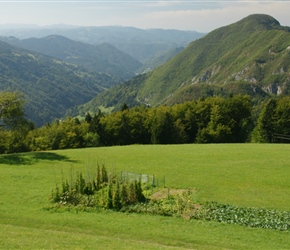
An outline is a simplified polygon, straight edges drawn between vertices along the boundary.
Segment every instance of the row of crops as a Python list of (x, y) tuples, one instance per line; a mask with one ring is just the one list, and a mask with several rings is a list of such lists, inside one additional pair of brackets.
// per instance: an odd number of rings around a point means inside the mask
[(272, 229), (285, 231), (290, 229), (290, 211), (281, 211), (259, 208), (249, 208), (230, 205), (221, 204), (214, 202), (204, 204), (198, 211), (193, 214), (191, 218), (194, 219), (209, 220), (214, 221), (231, 224), (235, 224), (252, 227)]

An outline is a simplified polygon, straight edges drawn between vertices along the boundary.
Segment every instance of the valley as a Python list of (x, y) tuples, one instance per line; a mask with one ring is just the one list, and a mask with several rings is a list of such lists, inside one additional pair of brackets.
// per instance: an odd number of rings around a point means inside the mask
[[(67, 111), (89, 101), (100, 93), (145, 71), (150, 71), (171, 58), (185, 46), (194, 39), (203, 35), (194, 32), (170, 31), (157, 32), (121, 27), (105, 27), (103, 28), (87, 28), (72, 30), (21, 30), (19, 34), (16, 30), (0, 30), (0, 38), (2, 50), (0, 63), (2, 66), (0, 80), (2, 90), (24, 92), (26, 100), (26, 111), (28, 118), (38, 126), (41, 126), (56, 119), (63, 119)], [(128, 49), (132, 47), (132, 51), (121, 51), (113, 41), (127, 44)], [(134, 46), (129, 44), (131, 40), (137, 42)], [(137, 56), (143, 50), (144, 57)], [(73, 94), (78, 91), (78, 96)], [(163, 46), (168, 43), (169, 47)], [(175, 36), (177, 32), (180, 36)]]

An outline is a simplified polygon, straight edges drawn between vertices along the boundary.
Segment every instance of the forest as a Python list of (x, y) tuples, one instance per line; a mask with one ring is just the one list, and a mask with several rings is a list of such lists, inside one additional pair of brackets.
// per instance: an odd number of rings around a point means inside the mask
[(17, 92), (0, 92), (0, 153), (9, 153), (91, 147), (138, 144), (174, 144), (197, 143), (239, 143), (254, 142), (258, 143), (279, 142), (287, 142), (288, 136), (290, 137), (290, 129), (288, 125), (290, 120), (290, 97), (272, 98), (264, 103), (256, 119), (253, 115), (254, 107), (249, 96), (245, 95), (231, 95), (226, 98), (216, 96), (169, 106), (160, 106), (154, 108), (143, 106), (129, 108), (125, 103), (121, 110), (107, 114), (100, 112), (93, 114), (87, 113), (84, 119), (68, 117), (62, 120), (56, 120), (41, 127), (36, 127), (30, 122), (25, 119), (24, 102), (22, 95)]

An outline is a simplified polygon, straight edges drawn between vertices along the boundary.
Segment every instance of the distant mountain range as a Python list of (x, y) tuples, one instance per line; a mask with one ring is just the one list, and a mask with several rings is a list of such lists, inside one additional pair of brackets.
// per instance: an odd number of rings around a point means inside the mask
[[(103, 91), (144, 71), (150, 71), (154, 68), (164, 63), (183, 49), (186, 44), (204, 34), (193, 32), (170, 30), (144, 30), (126, 27), (53, 27), (41, 28), (34, 26), (22, 28), (14, 25), (9, 27), (1, 25), (0, 30), (1, 37), (0, 41), (0, 90), (22, 91), (26, 97), (26, 111), (28, 118), (39, 126), (65, 115), (66, 110), (87, 102)], [(134, 57), (110, 44), (118, 44), (129, 49)], [(141, 59), (148, 58), (148, 65), (139, 62), (138, 54)]]
[[(145, 30), (132, 27), (112, 26), (88, 27), (78, 27), (58, 25), (43, 27), (31, 26), (23, 26), (22, 28), (16, 25), (8, 27), (2, 25), (0, 28), (0, 36), (13, 36), (19, 39), (25, 39), (33, 37), (36, 38), (41, 38), (52, 35), (58, 35), (66, 37), (75, 41), (78, 41), (94, 45), (108, 43), (144, 64), (157, 57), (160, 52), (165, 52), (180, 47), (185, 47), (191, 42), (205, 35), (201, 33), (193, 31), (167, 30), (161, 29), (149, 29)], [(147, 64), (147, 68), (152, 68), (153, 67)]]
[(68, 63), (58, 59), (47, 56), (34, 52), (10, 45), (4, 42), (0, 41), (0, 90), (17, 91), (24, 93), (26, 100), (26, 113), (29, 119), (38, 125), (42, 125), (55, 119), (63, 117), (67, 109), (88, 101), (107, 88), (116, 84), (116, 80), (109, 75), (104, 73), (98, 73), (87, 70), (77, 65)]
[(182, 51), (166, 63), (149, 73), (134, 78), (128, 81), (100, 94), (88, 103), (73, 111), (81, 114), (88, 110), (95, 112), (98, 107), (114, 109), (118, 109), (125, 103), (129, 106), (144, 104), (152, 107), (164, 104), (169, 105), (215, 95), (226, 96), (239, 93), (248, 94), (256, 101), (275, 95), (290, 95), (290, 28), (281, 26), (277, 20), (270, 16), (261, 14), (249, 16), (233, 24), (215, 30), (190, 44)]
[[(122, 27), (88, 27), (60, 29), (51, 29), (45, 30), (35, 29), (14, 31), (23, 35), (14, 37), (1, 37), (5, 42), (0, 42), (0, 90), (17, 90), (25, 93), (27, 100), (27, 116), (38, 125), (42, 125), (56, 118), (60, 118), (66, 115), (84, 115), (87, 111), (97, 112), (99, 108), (103, 110), (118, 110), (125, 103), (130, 107), (143, 104), (153, 107), (160, 105), (171, 105), (215, 95), (224, 96), (241, 93), (251, 95), (253, 102), (258, 103), (271, 96), (281, 96), (290, 94), (290, 28), (281, 26), (277, 20), (270, 16), (261, 14), (249, 16), (235, 23), (215, 30), (204, 36), (193, 38), (195, 32), (187, 32), (156, 30), (144, 30)], [(24, 34), (32, 36), (33, 31), (39, 38), (24, 38)], [(134, 74), (149, 71), (131, 78)], [(8, 32), (0, 28), (0, 34)], [(121, 79), (129, 79), (121, 84)]]
[(127, 54), (117, 49), (113, 46), (107, 43), (92, 45), (75, 41), (59, 35), (51, 35), (43, 38), (30, 38), (21, 40), (14, 37), (0, 37), (0, 40), (4, 41), (10, 44), (53, 57), (60, 59), (69, 63), (73, 63), (95, 72), (100, 73), (100, 72), (109, 74), (116, 79), (117, 82), (121, 82), (129, 79), (136, 75), (135, 73), (139, 68), (143, 66), (138, 60), (133, 58)]

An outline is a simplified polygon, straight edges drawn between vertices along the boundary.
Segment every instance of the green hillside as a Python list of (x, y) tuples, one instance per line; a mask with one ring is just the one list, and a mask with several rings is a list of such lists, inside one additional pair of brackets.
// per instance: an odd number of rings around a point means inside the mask
[(56, 118), (61, 118), (67, 109), (86, 102), (104, 90), (108, 86), (115, 84), (115, 80), (107, 74), (96, 73), (84, 69), (76, 65), (67, 63), (58, 59), (46, 56), (30, 51), (15, 47), (0, 41), (0, 82), (1, 90), (18, 91), (24, 93), (26, 100), (26, 113), (29, 119), (38, 125), (42, 125)]
[[(272, 95), (289, 95), (290, 81), (289, 75), (290, 51), (290, 28), (281, 26), (277, 20), (267, 15), (258, 14), (249, 16), (236, 23), (214, 30), (207, 35), (193, 42), (180, 53), (163, 65), (142, 77), (142, 81), (139, 77), (102, 94), (102, 99), (96, 98), (93, 102), (95, 107), (88, 107), (89, 110), (102, 105), (118, 108), (125, 102), (131, 106), (137, 105), (141, 102), (153, 106), (178, 103), (203, 97), (217, 95), (226, 96), (230, 93), (248, 94), (257, 99)], [(115, 97), (115, 93), (125, 92), (129, 85), (132, 90), (127, 94), (127, 98), (122, 96), (121, 103)]]
[(126, 213), (97, 209), (83, 211), (82, 207), (53, 208), (49, 200), (52, 190), (61, 180), (79, 172), (93, 173), (97, 163), (104, 163), (108, 169), (118, 174), (122, 171), (152, 175), (159, 179), (159, 185), (163, 184), (162, 180), (166, 177), (166, 187), (180, 189), (195, 188), (195, 201), (217, 201), (221, 203), (249, 207), (274, 209), (281, 211), (289, 211), (290, 202), (289, 198), (290, 164), (289, 145), (261, 144), (218, 144), (202, 145), (193, 144), (189, 145), (139, 145), (116, 147), (104, 147), (73, 150), (38, 152), (4, 155), (0, 155), (1, 186), (0, 201), (0, 249), (7, 249), (196, 249), (212, 250), (223, 249), (289, 249), (290, 232), (249, 227), (209, 221), (187, 220), (181, 217), (176, 217), (131, 213)]
[(141, 68), (138, 69), (137, 73), (143, 74), (149, 72), (154, 69), (161, 65), (165, 64), (168, 61), (179, 53), (185, 48), (183, 47), (177, 47), (179, 48), (175, 48), (168, 51), (162, 51), (158, 53), (153, 57), (148, 59)]
[(124, 81), (135, 76), (135, 71), (143, 65), (140, 62), (127, 54), (117, 49), (113, 46), (107, 43), (97, 44), (99, 45), (93, 45), (75, 41), (59, 35), (51, 35), (43, 38), (30, 38), (21, 40), (13, 37), (3, 37), (2, 40), (14, 45), (63, 60), (64, 61), (82, 66), (92, 71), (97, 72), (107, 73), (115, 77), (118, 82)]

